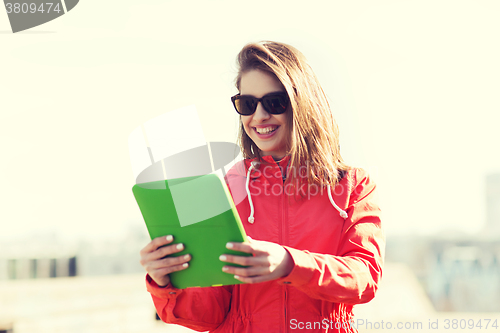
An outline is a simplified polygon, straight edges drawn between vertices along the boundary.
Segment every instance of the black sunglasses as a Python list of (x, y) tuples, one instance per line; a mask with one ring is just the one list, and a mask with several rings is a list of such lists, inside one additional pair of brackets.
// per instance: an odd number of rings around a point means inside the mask
[(249, 95), (236, 95), (231, 97), (231, 99), (236, 111), (241, 115), (252, 115), (256, 110), (258, 103), (261, 102), (263, 107), (268, 113), (273, 114), (281, 114), (285, 112), (289, 104), (289, 100), (288, 96), (286, 92), (274, 92), (265, 95), (261, 98), (257, 98), (253, 96)]

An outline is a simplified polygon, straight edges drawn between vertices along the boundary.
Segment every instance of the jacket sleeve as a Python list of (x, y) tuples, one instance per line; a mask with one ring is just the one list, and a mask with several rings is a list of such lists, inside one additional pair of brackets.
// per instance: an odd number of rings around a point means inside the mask
[(347, 210), (348, 216), (344, 222), (342, 233), (338, 247), (337, 255), (313, 253), (283, 246), (290, 254), (294, 262), (294, 267), (288, 276), (278, 279), (277, 283), (291, 285), (304, 292), (313, 298), (325, 300), (332, 302), (350, 304), (365, 303), (371, 300), (374, 296), (381, 277), (385, 248), (385, 237), (381, 225), (380, 210), (375, 200), (375, 185), (364, 171), (358, 168), (354, 173), (354, 185), (349, 197)]
[(234, 286), (229, 286), (198, 288), (177, 289), (170, 284), (165, 287), (159, 287), (151, 277), (147, 273), (146, 278), (146, 284), (148, 292), (150, 292), (158, 315), (164, 322), (181, 325), (200, 332), (216, 329), (225, 319), (230, 307), (232, 288)]

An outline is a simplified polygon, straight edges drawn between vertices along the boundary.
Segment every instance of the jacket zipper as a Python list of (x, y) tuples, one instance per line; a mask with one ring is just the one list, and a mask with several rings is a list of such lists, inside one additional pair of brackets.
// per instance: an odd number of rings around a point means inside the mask
[(288, 332), (287, 317), (287, 288), (288, 287), (284, 286), (285, 290), (284, 291), (284, 316), (285, 322), (284, 320), (285, 326), (285, 332)]
[[(286, 196), (284, 184), (285, 182), (284, 175), (281, 180), (282, 180), (282, 215), (281, 219), (282, 229), (281, 227), (282, 235), (282, 241), (281, 239), (282, 244), (286, 245), (287, 243), (287, 232), (288, 230), (286, 220)], [(283, 286), (284, 290), (283, 294), (284, 304), (284, 332), (288, 332), (287, 317), (287, 286)], [(281, 171), (283, 176), (286, 171), (282, 170)]]

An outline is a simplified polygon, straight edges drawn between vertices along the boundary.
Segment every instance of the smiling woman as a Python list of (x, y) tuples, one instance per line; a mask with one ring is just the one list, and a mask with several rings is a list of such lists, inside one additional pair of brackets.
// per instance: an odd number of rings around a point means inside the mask
[[(254, 113), (247, 115), (242, 115), (241, 120), (245, 133), (260, 150), (263, 156), (269, 155), (278, 160), (282, 158), (286, 155), (286, 143), (288, 140), (289, 131), (287, 127), (287, 118), (290, 117), (291, 109), (288, 104), (288, 99), (284, 88), (275, 76), (259, 70), (252, 70), (242, 75), (240, 85), (240, 96), (253, 96), (257, 98), (269, 98), (270, 94), (277, 93), (285, 93), (283, 108), (278, 111), (284, 110), (288, 112), (277, 114), (271, 112), (275, 109), (266, 108), (266, 104), (273, 104), (272, 100), (267, 103), (264, 101), (257, 102), (254, 108)], [(280, 101), (279, 94), (276, 100)]]
[(240, 70), (235, 82), (239, 93), (231, 98), (236, 111), (240, 114), (240, 145), (245, 159), (232, 168), (225, 178), (249, 239), (246, 243), (229, 242), (227, 248), (239, 252), (252, 254), (252, 256), (222, 254), (219, 259), (227, 264), (222, 269), (244, 283), (231, 286), (177, 289), (170, 283), (169, 273), (189, 268), (190, 254), (182, 257), (169, 256), (183, 250), (183, 244), (173, 244), (173, 237), (155, 238), (141, 252), (141, 262), (147, 271), (146, 282), (160, 317), (164, 322), (179, 324), (199, 331), (224, 332), (289, 332), (301, 327), (303, 323), (312, 323), (310, 332), (357, 332), (353, 324), (353, 305), (370, 301), (374, 296), (381, 278), (385, 241), (381, 225), (380, 210), (375, 200), (375, 185), (363, 169), (347, 166), (340, 156), (337, 127), (325, 95), (314, 73), (301, 53), (289, 45), (273, 42), (262, 42), (245, 45), (238, 57)]

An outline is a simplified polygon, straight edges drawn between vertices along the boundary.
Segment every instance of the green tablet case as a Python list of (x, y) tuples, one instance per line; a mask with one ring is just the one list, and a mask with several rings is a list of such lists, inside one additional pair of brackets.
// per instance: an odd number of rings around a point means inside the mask
[(242, 283), (235, 279), (232, 275), (222, 272), (222, 267), (229, 264), (218, 260), (221, 254), (251, 255), (246, 253), (227, 250), (226, 242), (243, 242), (247, 240), (245, 232), (236, 209), (225, 182), (215, 174), (135, 184), (132, 189), (146, 224), (151, 239), (162, 236), (173, 235), (175, 243), (181, 243), (185, 244), (185, 249), (175, 255), (191, 254), (192, 258), (187, 269), (169, 274), (173, 287), (180, 288), (216, 286)]

